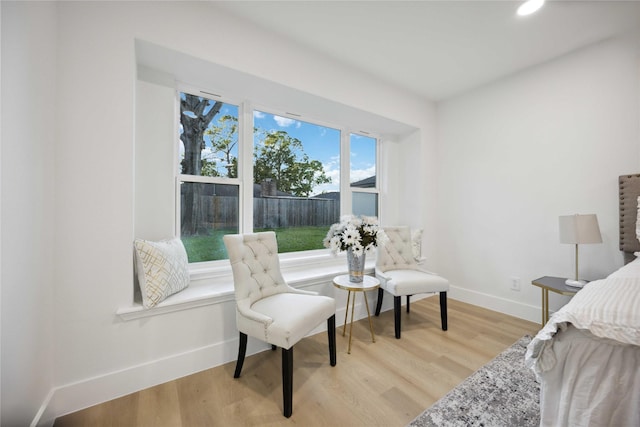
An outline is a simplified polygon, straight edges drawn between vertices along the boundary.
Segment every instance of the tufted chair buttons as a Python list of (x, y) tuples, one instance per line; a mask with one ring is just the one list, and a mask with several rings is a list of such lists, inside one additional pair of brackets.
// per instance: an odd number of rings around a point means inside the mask
[[(409, 307), (409, 297), (414, 294), (440, 292), (440, 297), (442, 330), (447, 330), (446, 295), (450, 285), (447, 280), (434, 274), (423, 272), (418, 265), (419, 245), (415, 244), (417, 234), (412, 233), (410, 228), (406, 226), (381, 228), (387, 237), (381, 241), (376, 254), (376, 275), (381, 281), (375, 315), (379, 315), (382, 304), (382, 298), (385, 293), (390, 293), (400, 302), (400, 297), (407, 297), (407, 312)], [(394, 312), (395, 334), (396, 338), (400, 338), (401, 322), (400, 305), (394, 303)]]

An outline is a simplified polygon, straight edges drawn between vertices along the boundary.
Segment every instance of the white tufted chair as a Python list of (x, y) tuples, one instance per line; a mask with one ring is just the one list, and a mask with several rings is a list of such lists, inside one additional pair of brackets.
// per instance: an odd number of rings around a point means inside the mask
[(447, 330), (447, 292), (449, 288), (448, 280), (428, 271), (421, 269), (412, 250), (412, 245), (410, 228), (405, 226), (383, 227), (383, 236), (379, 241), (376, 260), (375, 275), (380, 281), (380, 285), (375, 315), (379, 316), (385, 291), (394, 296), (395, 336), (398, 340), (401, 336), (401, 297), (406, 295), (406, 306), (407, 314), (410, 310), (410, 296), (421, 293), (435, 293), (439, 292), (441, 313), (442, 330)]
[(284, 280), (280, 271), (276, 237), (274, 232), (263, 232), (254, 234), (236, 235), (224, 235), (223, 240), (228, 252), (233, 272), (236, 303), (236, 321), (240, 336), (238, 356), (234, 378), (239, 378), (246, 353), (247, 336), (251, 336), (271, 344), (273, 349), (277, 346), (282, 348), (282, 371), (284, 410), (284, 417), (290, 417), (292, 412), (293, 360), (293, 345), (305, 336), (323, 321), (327, 320), (330, 362), (331, 366), (336, 366), (335, 315), (335, 302), (332, 297), (320, 296), (316, 293), (292, 288)]

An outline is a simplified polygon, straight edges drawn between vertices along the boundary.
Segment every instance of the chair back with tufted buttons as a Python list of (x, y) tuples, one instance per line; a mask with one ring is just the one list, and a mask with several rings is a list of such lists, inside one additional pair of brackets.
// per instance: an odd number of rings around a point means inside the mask
[[(394, 325), (396, 338), (401, 338), (401, 297), (406, 296), (406, 312), (410, 311), (410, 297), (416, 294), (433, 293), (439, 293), (441, 314), (442, 330), (447, 330), (447, 293), (449, 289), (449, 281), (420, 267), (417, 258), (419, 254), (414, 253), (411, 231), (409, 226), (381, 227), (382, 233), (378, 243), (375, 273), (380, 282), (380, 286), (378, 290), (378, 299), (375, 313), (378, 317), (381, 310), (384, 292), (390, 293), (394, 298)], [(416, 237), (421, 237), (421, 233), (416, 233)]]
[(239, 235), (225, 235), (223, 239), (228, 253), (233, 275), (236, 300), (236, 325), (239, 332), (239, 347), (234, 378), (240, 378), (246, 352), (248, 337), (258, 338), (272, 345), (272, 349), (282, 347), (283, 414), (289, 418), (292, 413), (293, 369), (293, 346), (325, 320), (327, 324), (330, 366), (336, 366), (335, 325), (335, 300), (331, 297), (319, 295), (315, 292), (294, 288), (286, 283), (280, 271), (276, 236), (273, 231)]
[(278, 293), (289, 292), (290, 288), (286, 283), (281, 274), (279, 263), (276, 237), (274, 231), (240, 235), (227, 235), (223, 237), (228, 253), (234, 277), (236, 301), (249, 298), (251, 304), (261, 299)]
[(377, 250), (376, 265), (377, 269), (382, 272), (401, 269), (418, 269), (418, 265), (414, 256), (412, 245), (411, 229), (407, 226), (395, 226), (391, 227), (386, 227), (382, 228), (384, 236), (380, 242)]

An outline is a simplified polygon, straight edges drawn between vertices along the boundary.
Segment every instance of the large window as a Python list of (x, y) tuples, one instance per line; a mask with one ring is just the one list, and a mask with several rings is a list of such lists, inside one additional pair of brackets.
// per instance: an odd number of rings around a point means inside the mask
[[(223, 234), (271, 230), (277, 233), (279, 253), (323, 249), (322, 242), (330, 225), (339, 220), (340, 215), (350, 213), (378, 216), (378, 204), (376, 173), (377, 139), (302, 120), (290, 114), (278, 114), (261, 110), (246, 111), (242, 104), (234, 105), (216, 99), (180, 92), (180, 123), (179, 163), (177, 167), (179, 232), (187, 250), (190, 262), (212, 261), (228, 258), (222, 240)], [(340, 157), (342, 147), (351, 146), (348, 164)], [(242, 182), (253, 187), (243, 189)], [(346, 204), (341, 206), (341, 193)]]

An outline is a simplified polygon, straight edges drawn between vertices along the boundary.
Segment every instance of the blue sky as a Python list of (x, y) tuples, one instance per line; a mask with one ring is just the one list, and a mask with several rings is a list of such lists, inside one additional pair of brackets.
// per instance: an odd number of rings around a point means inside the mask
[[(332, 183), (321, 185), (314, 189), (313, 195), (324, 192), (339, 191), (340, 175), (339, 155), (340, 151), (340, 131), (332, 128), (313, 124), (258, 111), (254, 111), (254, 126), (266, 130), (284, 130), (291, 136), (296, 138), (303, 142), (305, 153), (312, 159), (321, 161), (324, 166), (325, 174), (331, 178)], [(375, 175), (375, 139), (369, 137), (352, 134), (351, 139), (351, 183)]]

